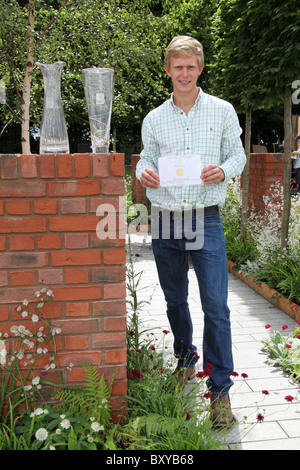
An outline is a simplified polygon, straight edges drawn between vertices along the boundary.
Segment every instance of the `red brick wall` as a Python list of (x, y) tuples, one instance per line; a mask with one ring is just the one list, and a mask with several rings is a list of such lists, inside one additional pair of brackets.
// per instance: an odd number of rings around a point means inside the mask
[[(113, 415), (117, 416), (127, 389), (126, 374), (126, 337), (125, 265), (126, 257), (124, 232), (118, 231), (116, 239), (100, 240), (95, 233), (99, 219), (96, 215), (96, 209), (101, 203), (112, 204), (119, 212), (119, 197), (124, 195), (124, 154), (68, 154), (64, 155), (0, 155), (0, 331), (5, 332), (19, 319), (15, 309), (24, 298), (36, 302), (35, 291), (45, 287), (51, 287), (54, 293), (54, 311), (57, 324), (63, 329), (58, 342), (58, 357), (65, 382), (76, 383), (83, 381), (82, 370), (78, 362), (84, 360), (98, 366), (107, 380), (117, 369), (112, 396)], [(71, 361), (75, 366), (71, 371), (66, 368)], [(47, 378), (49, 373), (42, 372), (43, 378)]]
[(254, 153), (250, 155), (250, 163), (249, 176), (250, 180), (249, 185), (249, 196), (248, 201), (249, 207), (259, 211), (264, 209), (263, 195), (269, 194), (270, 186), (279, 181), (279, 182), (283, 184), (284, 167), (284, 154), (266, 154)]

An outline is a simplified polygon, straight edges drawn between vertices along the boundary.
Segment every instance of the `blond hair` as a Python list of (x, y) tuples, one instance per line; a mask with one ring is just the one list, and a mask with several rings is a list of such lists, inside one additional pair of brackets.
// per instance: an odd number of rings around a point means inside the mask
[(171, 57), (188, 56), (196, 55), (200, 69), (204, 64), (204, 56), (202, 44), (197, 40), (189, 36), (176, 36), (171, 41), (166, 49), (165, 56), (165, 64), (168, 69), (170, 66), (170, 61)]

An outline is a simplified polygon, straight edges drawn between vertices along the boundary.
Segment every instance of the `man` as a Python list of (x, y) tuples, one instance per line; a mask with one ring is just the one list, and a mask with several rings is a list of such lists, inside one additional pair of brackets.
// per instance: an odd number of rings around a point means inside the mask
[[(167, 304), (167, 314), (174, 337), (174, 352), (179, 361), (176, 370), (178, 384), (182, 385), (195, 376), (195, 365), (198, 358), (197, 349), (193, 344), (193, 328), (188, 305), (188, 258), (190, 254), (198, 282), (204, 319), (203, 346), (203, 364), (209, 366), (208, 386), (211, 393), (213, 406), (212, 418), (215, 425), (232, 425), (233, 419), (228, 392), (232, 382), (230, 377), (233, 367), (229, 310), (227, 305), (228, 285), (227, 261), (224, 237), (218, 207), (225, 200), (228, 180), (242, 172), (246, 159), (240, 138), (241, 131), (236, 114), (231, 104), (203, 92), (197, 85), (197, 81), (203, 70), (204, 62), (202, 45), (196, 40), (188, 36), (178, 36), (173, 39), (166, 50), (165, 69), (173, 84), (173, 92), (170, 99), (148, 114), (144, 120), (142, 134), (144, 146), (136, 172), (137, 177), (147, 189), (147, 195), (152, 205), (152, 212), (157, 213), (157, 207), (161, 212), (160, 217), (164, 218), (168, 209), (170, 237), (163, 236), (162, 225), (163, 221), (159, 219), (158, 237), (152, 238), (152, 246), (160, 282)], [(196, 155), (201, 162), (202, 170), (198, 177), (201, 184), (167, 186), (161, 185), (159, 171), (159, 159), (169, 155), (183, 159)], [(202, 226), (198, 219), (204, 211), (204, 240), (199, 249), (199, 240), (195, 240), (195, 248), (191, 247), (190, 237), (185, 236), (185, 213), (191, 214), (195, 238), (201, 238), (201, 229), (197, 231), (197, 225)], [(178, 223), (178, 212), (182, 215), (183, 223)], [(152, 224), (156, 225), (158, 220), (152, 220)]]

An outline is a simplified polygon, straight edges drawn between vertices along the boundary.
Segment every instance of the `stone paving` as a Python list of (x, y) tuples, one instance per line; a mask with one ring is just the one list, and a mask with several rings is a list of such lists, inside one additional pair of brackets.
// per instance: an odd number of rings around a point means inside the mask
[[(231, 398), (232, 408), (238, 424), (226, 434), (227, 449), (254, 450), (300, 450), (300, 393), (299, 386), (290, 380), (280, 369), (268, 365), (268, 356), (261, 352), (262, 339), (270, 335), (275, 330), (281, 330), (283, 325), (287, 325), (286, 335), (294, 329), (295, 321), (270, 303), (233, 275), (229, 273), (229, 298), (228, 302), (231, 312), (233, 350), (235, 369), (239, 376), (234, 379), (234, 385), (231, 389)], [(142, 272), (138, 293), (138, 300), (146, 300), (149, 304), (144, 305), (140, 314), (140, 318), (146, 328), (154, 329), (156, 337), (160, 334), (165, 337), (165, 343), (167, 347), (166, 360), (171, 359), (172, 345), (172, 334), (164, 335), (161, 330), (170, 329), (165, 311), (165, 301), (160, 287), (151, 248), (151, 240), (149, 236), (144, 239), (141, 235), (133, 234), (130, 239), (136, 274)], [(192, 266), (190, 266), (189, 277), (189, 303), (194, 326), (194, 341), (201, 355), (203, 319), (196, 277)], [(284, 398), (291, 394), (295, 399), (289, 404)], [(258, 412), (264, 416), (263, 422), (257, 422)], [(262, 394), (262, 390), (268, 390), (269, 395)], [(265, 324), (270, 324), (271, 328), (265, 330)], [(242, 373), (248, 374), (246, 378), (241, 377)], [(199, 370), (203, 367), (199, 359)]]

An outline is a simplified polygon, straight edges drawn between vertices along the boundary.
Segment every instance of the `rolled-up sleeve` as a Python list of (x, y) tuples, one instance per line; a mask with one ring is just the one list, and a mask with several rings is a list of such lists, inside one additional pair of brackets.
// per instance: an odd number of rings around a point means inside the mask
[(155, 132), (153, 126), (152, 120), (152, 116), (153, 112), (150, 112), (145, 118), (143, 122), (142, 129), (142, 133), (143, 149), (140, 154), (140, 159), (136, 167), (136, 176), (139, 180), (142, 173), (146, 168), (150, 168), (157, 172), (158, 172), (158, 159), (160, 155), (159, 145), (155, 137)]

